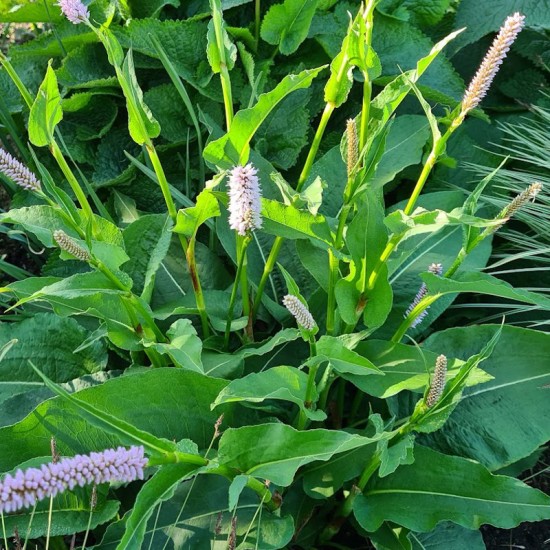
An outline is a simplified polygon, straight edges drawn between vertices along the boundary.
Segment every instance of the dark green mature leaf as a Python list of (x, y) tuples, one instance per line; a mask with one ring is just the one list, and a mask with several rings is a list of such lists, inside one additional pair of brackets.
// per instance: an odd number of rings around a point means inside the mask
[(120, 550), (141, 548), (146, 534), (147, 523), (157, 507), (167, 500), (171, 499), (180, 483), (195, 473), (198, 468), (194, 465), (181, 463), (163, 466), (153, 477), (146, 482), (139, 492), (132, 510), (125, 518), (125, 532), (117, 547)]
[(357, 497), (354, 504), (354, 514), (361, 526), (368, 531), (376, 531), (384, 521), (391, 521), (415, 531), (424, 532), (432, 530), (439, 521), (449, 520), (470, 529), (476, 529), (486, 522), (501, 528), (511, 528), (523, 521), (538, 521), (550, 518), (550, 497), (513, 478), (492, 475), (482, 465), (463, 458), (447, 456), (418, 445), (415, 449), (415, 461), (412, 465), (400, 467), (393, 475), (383, 478), (378, 478), (367, 487), (363, 494)]
[(337, 454), (370, 444), (376, 439), (341, 432), (319, 429), (299, 431), (285, 424), (268, 424), (225, 430), (219, 445), (219, 461), (225, 465), (236, 468), (249, 475), (267, 479), (278, 485), (287, 486), (291, 484), (297, 470), (303, 465), (316, 461), (325, 461)]
[(268, 11), (264, 17), (261, 28), (261, 38), (272, 45), (278, 45), (281, 53), (285, 55), (289, 55), (295, 52), (301, 43), (306, 39), (312, 19), (315, 13), (319, 0), (286, 0), (281, 4), (273, 5)]
[(61, 67), (55, 71), (60, 85), (71, 88), (84, 89), (115, 86), (118, 85), (113, 67), (109, 64), (106, 53), (102, 45), (93, 43), (95, 44), (84, 44), (79, 47), (72, 49), (63, 59)]
[(486, 550), (481, 531), (468, 529), (454, 523), (448, 522), (440, 522), (434, 530), (426, 533), (409, 533), (408, 537), (411, 541), (413, 550), (440, 550), (443, 546), (447, 550), (462, 550), (467, 547), (470, 550)]
[(209, 143), (204, 151), (204, 158), (219, 167), (228, 169), (239, 163), (244, 164), (248, 161), (250, 150), (249, 144), (256, 131), (273, 109), (280, 101), (293, 91), (309, 87), (312, 81), (324, 67), (314, 69), (305, 70), (296, 75), (286, 75), (274, 89), (260, 96), (256, 104), (252, 108), (240, 110), (235, 116), (229, 132), (221, 138)]
[[(202, 450), (209, 445), (219, 411), (210, 412), (209, 407), (227, 382), (205, 376), (182, 369), (162, 368), (128, 375), (107, 381), (103, 384), (74, 394), (82, 401), (157, 437), (171, 440), (192, 439)], [(24, 461), (37, 456), (46, 456), (50, 454), (50, 439), (53, 434), (57, 438), (59, 453), (68, 455), (102, 449), (121, 444), (121, 438), (89, 424), (74, 406), (58, 398), (40, 404), (33, 413), (17, 424), (0, 429), (0, 471), (9, 470)], [(231, 409), (224, 406), (226, 419), (230, 424), (232, 418)]]
[(176, 445), (172, 442), (158, 438), (147, 432), (139, 429), (127, 422), (103, 410), (98, 408), (70, 393), (60, 386), (54, 383), (46, 376), (31, 362), (32, 368), (42, 379), (45, 384), (50, 390), (75, 407), (83, 417), (93, 425), (100, 427), (107, 432), (111, 433), (122, 440), (124, 444), (143, 445), (147, 451), (156, 454), (160, 454), (169, 453), (176, 450)]
[[(326, 414), (322, 411), (314, 411), (305, 406), (308, 375), (294, 367), (278, 366), (259, 373), (254, 373), (231, 382), (221, 392), (213, 403), (212, 408), (225, 403), (238, 402), (261, 403), (268, 399), (288, 401), (296, 404), (311, 420), (320, 421), (326, 419)], [(315, 402), (318, 397), (316, 390), (311, 398)]]
[(180, 0), (128, 0), (128, 5), (131, 11), (133, 18), (140, 19), (159, 16), (159, 14), (165, 6), (172, 6), (176, 8), (180, 6)]
[[(504, 326), (502, 335), (492, 355), (483, 363), (483, 369), (495, 378), (481, 386), (468, 388), (464, 392), (462, 400), (441, 431), (432, 434), (425, 439), (442, 451), (456, 453), (478, 460), (491, 470), (496, 470), (527, 456), (550, 438), (550, 404), (549, 395), (550, 373), (547, 367), (550, 350), (550, 335), (536, 331), (508, 326)], [(426, 347), (437, 352), (443, 350), (450, 355), (464, 358), (494, 334), (498, 327), (488, 325), (453, 329), (435, 334), (426, 340)]]
[(15, 340), (14, 344), (0, 359), (0, 401), (19, 393), (39, 387), (39, 379), (28, 363), (28, 359), (41, 365), (42, 371), (49, 377), (60, 383), (69, 381), (87, 374), (98, 372), (104, 369), (107, 363), (107, 351), (102, 342), (97, 341), (75, 353), (75, 350), (86, 340), (87, 332), (74, 319), (62, 318), (50, 313), (44, 313), (33, 316), (18, 323), (0, 323), (0, 349), (9, 341)]
[(204, 55), (207, 45), (207, 25), (206, 21), (192, 20), (179, 21), (169, 20), (161, 21), (157, 19), (147, 18), (149, 19), (133, 19), (124, 27), (115, 32), (123, 47), (130, 48), (157, 60), (159, 55), (154, 45), (151, 35), (155, 36), (161, 44), (171, 62), (181, 77), (202, 92), (208, 92), (208, 84), (212, 77), (212, 72)]
[(35, 100), (30, 111), (28, 127), (29, 139), (35, 146), (43, 146), (47, 145), (52, 141), (55, 128), (62, 119), (63, 115), (60, 96), (55, 73), (50, 64), (46, 72), (46, 75), (39, 89)]
[[(226, 548), (231, 526), (232, 513), (228, 512), (228, 494), (230, 482), (218, 476), (199, 476), (194, 480), (189, 480), (178, 487), (173, 497), (163, 503), (158, 515), (154, 514), (148, 523), (142, 548), (162, 549), (164, 545), (182, 548), (210, 548), (213, 540), (213, 532), (219, 522), (220, 533), (214, 545), (215, 550)], [(237, 517), (236, 526), (237, 543), (240, 548), (255, 548), (256, 544), (263, 550), (275, 550), (288, 547), (295, 530), (292, 516), (279, 516), (262, 509), (261, 517), (254, 517), (260, 504), (257, 495), (246, 488), (241, 495), (235, 512)], [(115, 550), (124, 534), (127, 515), (123, 519), (110, 525), (101, 543), (94, 547), (98, 550)]]
[(535, 0), (489, 0), (480, 7), (474, 0), (465, 0), (458, 5), (455, 24), (459, 27), (467, 27), (464, 33), (454, 44), (455, 48), (459, 49), (479, 39), (489, 33), (497, 31), (504, 22), (506, 18), (515, 12), (520, 12), (526, 16), (526, 25), (531, 26), (535, 25), (546, 29), (550, 28), (550, 14), (545, 4)]

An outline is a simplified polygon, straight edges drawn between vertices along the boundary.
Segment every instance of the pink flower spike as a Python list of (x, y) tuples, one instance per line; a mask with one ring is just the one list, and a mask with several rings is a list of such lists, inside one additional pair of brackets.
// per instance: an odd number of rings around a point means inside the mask
[(245, 236), (254, 230), (262, 227), (261, 208), (261, 194), (257, 172), (253, 165), (249, 163), (245, 166), (237, 166), (232, 169), (228, 183), (229, 189), (229, 224), (232, 229), (236, 230), (239, 235)]
[(88, 9), (81, 0), (59, 0), (59, 2), (55, 5), (59, 6), (62, 12), (68, 20), (74, 24), (79, 24), (89, 20), (90, 14)]

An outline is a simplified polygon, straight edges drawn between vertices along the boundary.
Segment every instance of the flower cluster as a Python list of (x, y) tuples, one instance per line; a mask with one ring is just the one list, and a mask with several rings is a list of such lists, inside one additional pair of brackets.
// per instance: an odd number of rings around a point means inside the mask
[(59, 6), (62, 12), (68, 20), (74, 24), (79, 24), (89, 20), (90, 14), (88, 9), (81, 0), (59, 0), (59, 2), (55, 5)]
[(58, 245), (60, 249), (70, 254), (78, 259), (82, 261), (89, 261), (91, 258), (90, 253), (81, 246), (73, 239), (69, 236), (62, 230), (56, 230), (53, 234), (54, 239)]
[(23, 188), (30, 191), (38, 191), (42, 188), (40, 182), (34, 174), (25, 166), (6, 151), (0, 147), (0, 171), (12, 180), (18, 185)]
[(447, 368), (447, 359), (445, 355), (439, 355), (436, 360), (433, 377), (429, 392), (426, 401), (427, 406), (430, 408), (434, 406), (440, 399), (445, 387)]
[(347, 173), (349, 178), (352, 173), (354, 168), (357, 163), (358, 159), (358, 145), (357, 128), (356, 124), (355, 119), (348, 119), (346, 128), (347, 142)]
[(479, 68), (466, 91), (462, 101), (461, 111), (462, 115), (478, 106), (487, 93), (503, 61), (511, 46), (524, 26), (524, 21), (525, 17), (519, 13), (515, 13), (506, 19), (498, 34), (494, 40), (491, 47), (484, 58)]
[[(413, 310), (427, 294), (428, 290), (426, 284), (423, 282), (417, 294), (405, 312), (404, 316), (406, 319)], [(442, 274), (442, 265), (438, 263), (433, 263), (428, 267), (428, 271), (436, 275), (441, 276)], [(428, 307), (418, 315), (411, 324), (411, 328), (418, 326), (427, 315), (427, 310), (430, 308)]]
[(254, 230), (262, 227), (261, 210), (261, 194), (257, 172), (253, 165), (249, 163), (245, 166), (237, 166), (231, 171), (229, 181), (229, 222), (231, 229), (236, 230), (239, 235), (244, 236)]
[(16, 511), (20, 509), (34, 506), (37, 502), (45, 498), (52, 497), (67, 490), (71, 490), (77, 486), (115, 482), (127, 483), (138, 479), (143, 479), (144, 469), (147, 464), (147, 459), (144, 455), (144, 447), (133, 446), (129, 450), (121, 447), (100, 452), (93, 452), (88, 455), (78, 455), (72, 458), (63, 458), (55, 463), (44, 464), (39, 468), (29, 468), (25, 470), (18, 470), (14, 475), (8, 474), (0, 483), (0, 513)]
[(308, 330), (313, 330), (316, 326), (315, 320), (307, 308), (297, 296), (296, 296), (290, 294), (285, 296), (282, 301), (284, 305), (294, 317), (299, 325)]

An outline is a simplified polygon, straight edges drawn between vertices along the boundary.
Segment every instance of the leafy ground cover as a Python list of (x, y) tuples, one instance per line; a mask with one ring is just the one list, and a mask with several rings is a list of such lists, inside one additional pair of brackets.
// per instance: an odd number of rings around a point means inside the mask
[(540, 549), (549, 541), (550, 502), (546, 445), (550, 439), (548, 300), (548, 98), (546, 94), (549, 11), (538, 2), (417, 1), (247, 0), (48, 1), (0, 0), (6, 46), (0, 60), (0, 176), (4, 185), (0, 218), (0, 473), (0, 514), (4, 547), (83, 548), (325, 548), (432, 549), (496, 548), (505, 543)]

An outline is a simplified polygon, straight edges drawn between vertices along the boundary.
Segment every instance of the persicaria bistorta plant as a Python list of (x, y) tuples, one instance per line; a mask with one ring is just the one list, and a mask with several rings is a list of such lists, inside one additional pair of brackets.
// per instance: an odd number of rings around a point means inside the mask
[[(15, 240), (0, 258), (0, 473), (0, 512), (4, 539), (14, 536), (20, 545), (163, 550), (167, 548), (357, 548), (369, 541), (378, 548), (447, 547), (453, 539), (481, 548), (481, 524), (505, 528), (550, 518), (550, 497), (507, 474), (535, 461), (550, 436), (546, 357), (550, 352), (546, 318), (550, 302), (527, 262), (544, 257), (548, 175), (541, 166), (535, 177), (514, 171), (514, 154), (473, 186), (462, 170), (472, 161), (472, 133), (503, 111), (509, 121), (529, 100), (504, 103), (511, 94), (518, 36), (533, 14), (514, 13), (505, 19), (482, 63), (459, 51), (480, 28), (459, 29), (431, 44), (453, 21), (467, 21), (464, 2), (428, 16), (418, 0), (397, 7), (370, 0), (363, 3), (280, 0), (276, 2), (116, 2), (59, 0), (47, 13), (55, 31), (1, 55), (0, 172), (7, 192), (0, 218), (1, 237)], [(531, 48), (521, 59), (533, 74), (543, 70)], [(460, 71), (474, 76), (468, 86), (452, 64), (461, 56)], [(496, 183), (503, 173), (515, 182), (506, 189)], [(21, 265), (14, 264), (13, 245), (22, 253)], [(450, 46), (460, 54), (445, 59)], [(496, 76), (505, 61), (511, 68)]]

